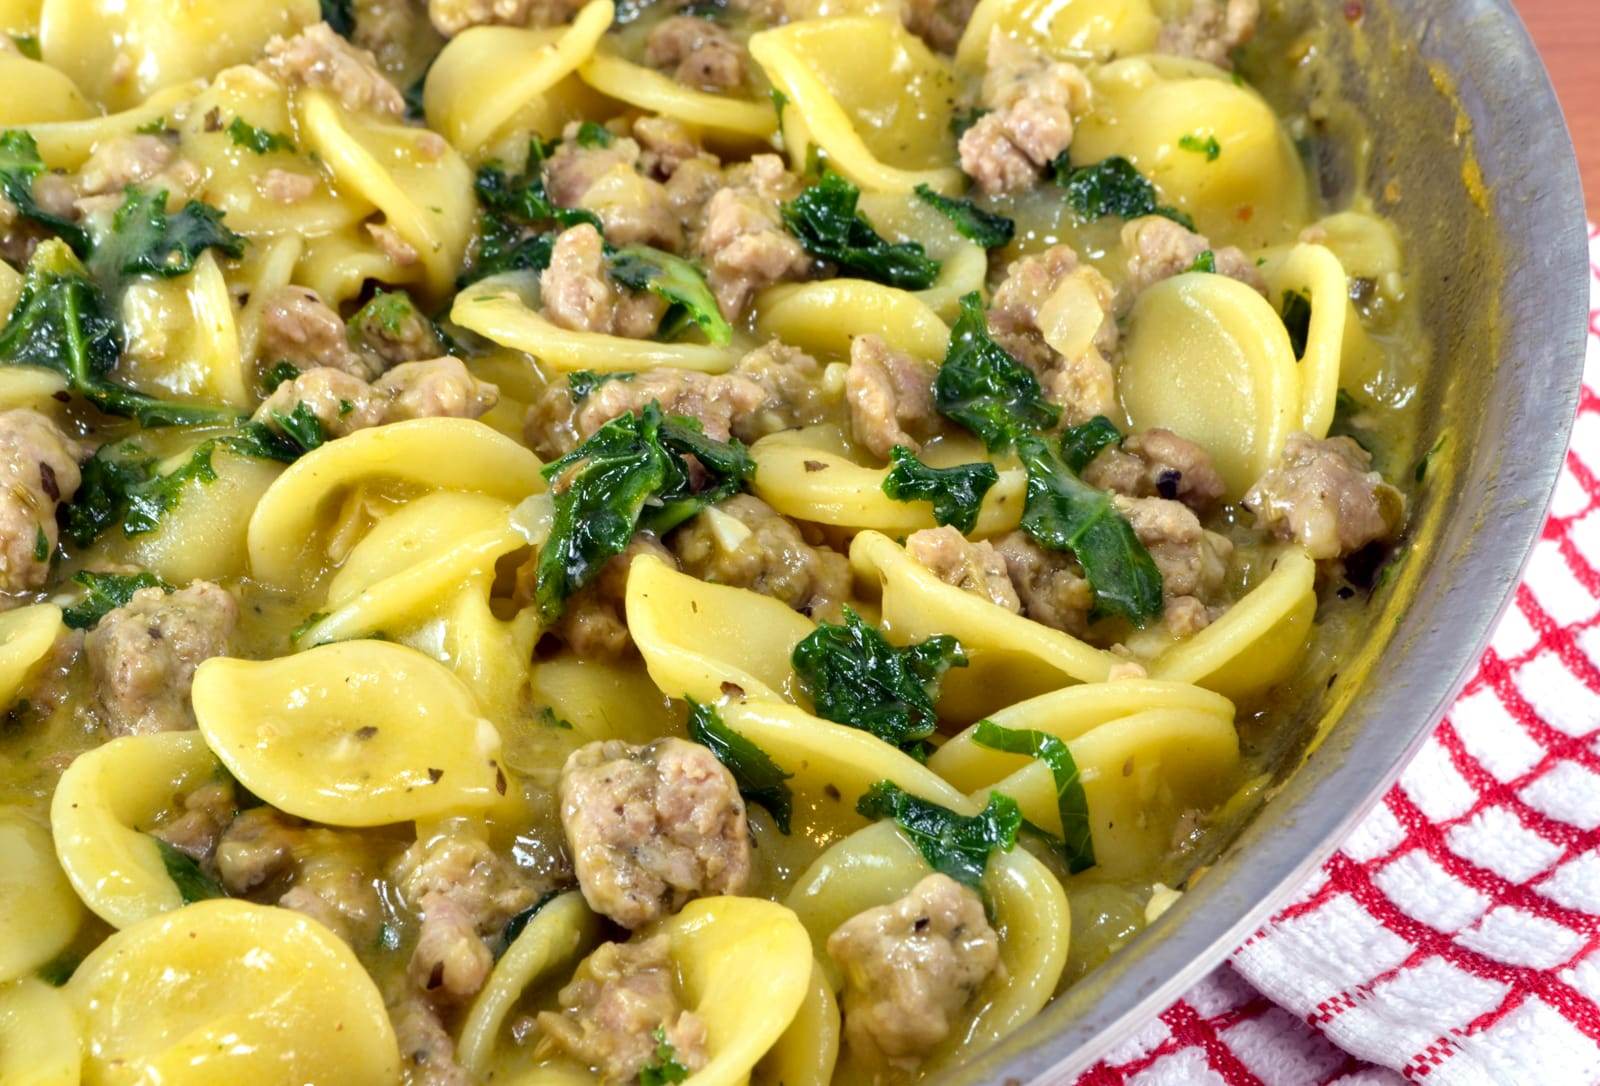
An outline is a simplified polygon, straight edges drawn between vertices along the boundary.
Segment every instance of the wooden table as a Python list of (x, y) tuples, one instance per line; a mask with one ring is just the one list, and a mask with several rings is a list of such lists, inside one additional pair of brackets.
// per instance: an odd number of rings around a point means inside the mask
[(1528, 26), (1551, 73), (1575, 142), (1591, 219), (1600, 219), (1600, 0), (1514, 0)]

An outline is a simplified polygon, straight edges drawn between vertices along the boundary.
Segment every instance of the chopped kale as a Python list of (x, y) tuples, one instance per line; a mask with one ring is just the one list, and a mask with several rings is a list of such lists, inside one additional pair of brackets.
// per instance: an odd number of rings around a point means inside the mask
[(678, 1060), (673, 1045), (667, 1040), (664, 1027), (657, 1027), (650, 1036), (656, 1043), (655, 1058), (640, 1069), (638, 1076), (640, 1086), (673, 1086), (686, 1080), (690, 1075), (689, 1069)]
[(1123, 436), (1109, 418), (1100, 415), (1080, 424), (1066, 428), (1062, 434), (1062, 457), (1068, 468), (1074, 473), (1081, 473), (1098, 455), (1107, 446), (1120, 443)]
[(43, 562), (50, 558), (51, 548), (48, 536), (41, 525), (36, 527), (36, 535), (33, 555), (36, 561)]
[(70, 388), (107, 413), (132, 418), (147, 427), (200, 424), (234, 419), (232, 410), (205, 405), (172, 403), (151, 397), (111, 382), (108, 376), (121, 355), (121, 327), (101, 291), (62, 241), (52, 240), (40, 244), (28, 266), (22, 291), (0, 336), (0, 362), (46, 367), (66, 376)]
[(1215, 252), (1209, 248), (1200, 252), (1191, 265), (1187, 270), (1193, 272), (1216, 273)]
[(319, 612), (309, 613), (306, 618), (289, 633), (291, 643), (297, 643), (319, 623), (328, 617), (329, 612)]
[(769, 90), (769, 96), (774, 107), (780, 126), (782, 122), (783, 111), (788, 102), (788, 97), (779, 89), (774, 87)]
[(1092, 165), (1071, 167), (1064, 151), (1053, 164), (1056, 180), (1065, 188), (1068, 203), (1080, 218), (1091, 222), (1109, 214), (1128, 220), (1154, 214), (1168, 218), (1191, 230), (1196, 226), (1188, 215), (1174, 208), (1159, 203), (1155, 186), (1124, 157), (1114, 156)]
[[(327, 436), (321, 421), (304, 401), (297, 403), (289, 414), (273, 411), (272, 416), (282, 434), (302, 453), (311, 451), (326, 442)], [(281, 458), (277, 456), (271, 456), (272, 460)]]
[(73, 581), (86, 589), (85, 599), (63, 609), (62, 616), (64, 623), (71, 629), (92, 629), (109, 611), (127, 604), (135, 592), (145, 588), (158, 588), (171, 593), (172, 587), (153, 573), (143, 572), (135, 574), (103, 573), (84, 570), (74, 575)]
[(502, 930), (500, 938), (500, 955), (510, 947), (542, 909), (564, 891), (558, 890), (551, 890), (542, 895), (534, 904), (513, 915)]
[(984, 496), (998, 481), (998, 472), (992, 463), (982, 462), (939, 468), (930, 467), (920, 461), (911, 449), (896, 445), (891, 450), (892, 466), (882, 485), (883, 492), (894, 501), (931, 501), (935, 521), (940, 525), (953, 525), (964, 534), (972, 531), (976, 524)]
[(1310, 299), (1304, 292), (1291, 290), (1283, 292), (1280, 313), (1282, 321), (1288, 333), (1293, 354), (1298, 359), (1304, 356), (1307, 344), (1312, 313)]
[(69, 949), (38, 968), (36, 975), (42, 980), (55, 987), (61, 987), (69, 981), (83, 959)]
[(614, 138), (613, 134), (603, 126), (593, 121), (584, 121), (579, 127), (575, 139), (579, 146), (585, 148), (604, 148), (610, 146)]
[(1420, 484), (1425, 480), (1432, 462), (1436, 455), (1441, 452), (1447, 441), (1448, 434), (1442, 432), (1430, 447), (1419, 459), (1413, 471), (1413, 477), (1415, 482)]
[(168, 875), (177, 888), (184, 904), (191, 904), (203, 900), (227, 897), (225, 889), (202, 870), (195, 860), (164, 840), (153, 837)]
[(984, 719), (975, 727), (974, 740), (979, 746), (1038, 759), (1048, 767), (1054, 780), (1062, 829), (1061, 847), (1070, 872), (1078, 873), (1094, 866), (1095, 862), (1087, 799), (1081, 776), (1068, 746), (1060, 739), (1042, 731), (1006, 728)]
[(176, 214), (166, 212), (167, 192), (149, 192), (129, 187), (123, 203), (113, 217), (110, 234), (97, 242), (88, 265), (104, 281), (145, 274), (170, 278), (189, 273), (203, 250), (210, 247), (234, 259), (243, 255), (246, 240), (222, 223), (223, 212), (199, 200), (188, 201)]
[(543, 726), (559, 730), (572, 730), (574, 726), (571, 722), (560, 716), (550, 706), (544, 706), (537, 717), (538, 722)]
[(322, 20), (328, 23), (331, 29), (343, 37), (349, 38), (355, 29), (355, 0), (320, 0), (320, 8)]
[(1213, 134), (1204, 138), (1194, 134), (1186, 134), (1179, 139), (1179, 147), (1186, 151), (1203, 154), (1208, 162), (1215, 161), (1223, 152), (1220, 144)]
[(569, 373), (567, 377), (568, 390), (574, 403), (581, 403), (598, 387), (610, 381), (630, 381), (637, 375), (631, 372), (621, 371), (598, 373), (586, 370), (577, 370)]
[(1362, 423), (1364, 406), (1343, 388), (1337, 390), (1333, 419), (1329, 428), (1329, 436), (1348, 436), (1369, 453), (1375, 452), (1375, 434)]
[(985, 809), (975, 816), (962, 816), (940, 805), (909, 794), (889, 780), (879, 781), (858, 801), (857, 812), (870, 819), (892, 818), (933, 869), (978, 890), (991, 853), (996, 850), (1011, 851), (1023, 820), (1015, 799), (992, 791)]
[(470, 273), (462, 280), (462, 285), (483, 277), (514, 271), (541, 271), (549, 266), (556, 232), (530, 233), (506, 221), (484, 215), (480, 220), (480, 231)]
[(547, 194), (542, 169), (553, 145), (535, 136), (530, 142), (526, 165), (521, 176), (509, 176), (501, 166), (491, 163), (478, 170), (474, 188), (483, 211), (480, 217), (479, 241), (472, 266), (464, 282), (512, 270), (541, 270), (548, 265), (555, 232), (585, 222), (602, 231), (602, 223), (592, 211), (557, 207)]
[(961, 313), (952, 330), (946, 357), (934, 381), (935, 403), (939, 412), (976, 434), (991, 452), (1010, 447), (1020, 433), (1030, 429), (1045, 429), (1057, 423), (1061, 409), (1045, 399), (1036, 376), (993, 341), (988, 332), (984, 309), (976, 291), (960, 299)]
[(1094, 615), (1121, 615), (1140, 627), (1163, 608), (1162, 577), (1145, 546), (1141, 543), (1127, 520), (1116, 510), (1110, 495), (1083, 482), (1040, 436), (1029, 434), (1018, 438), (1018, 453), (1029, 473), (1022, 529), (1043, 547), (1075, 555), (1095, 596)]
[(833, 170), (824, 169), (818, 181), (780, 209), (786, 227), (814, 257), (836, 263), (842, 272), (905, 289), (918, 290), (931, 286), (939, 273), (940, 263), (927, 255), (919, 242), (890, 243), (883, 238), (857, 210), (860, 189)]
[(731, 342), (732, 329), (721, 313), (716, 301), (699, 270), (692, 264), (681, 258), (641, 244), (620, 248), (610, 257), (609, 266), (610, 275), (631, 291), (649, 291), (676, 307), (680, 307), (690, 321), (697, 325), (710, 343), (723, 346)]
[(12, 129), (0, 134), (0, 191), (15, 206), (18, 217), (38, 225), (60, 237), (81, 257), (88, 254), (92, 246), (89, 234), (70, 219), (45, 211), (37, 202), (34, 195), (34, 180), (46, 170), (33, 136), (24, 130)]
[[(545, 478), (553, 481), (554, 515), (550, 537), (541, 549), (537, 563), (535, 597), (545, 622), (558, 618), (568, 597), (591, 581), (606, 561), (623, 551), (638, 528), (663, 533), (707, 506), (736, 492), (755, 470), (746, 450), (738, 441), (723, 443), (705, 437), (694, 420), (681, 417), (663, 418), (658, 404), (653, 401), (640, 412), (630, 412), (610, 421), (571, 453), (543, 467)], [(686, 460), (691, 454), (699, 463), (693, 470)]]
[(175, 131), (170, 125), (167, 118), (163, 115), (136, 127), (135, 134), (152, 135), (165, 135)]
[(37, 36), (32, 34), (12, 34), (11, 39), (16, 46), (19, 53), (28, 58), (36, 61), (42, 58), (41, 47)]
[(688, 735), (690, 739), (708, 748), (733, 776), (741, 795), (748, 801), (759, 804), (769, 812), (781, 833), (789, 834), (792, 809), (792, 794), (786, 782), (792, 775), (778, 767), (760, 747), (725, 724), (714, 707), (689, 699)]
[(951, 134), (958, 140), (990, 110), (983, 108), (958, 109), (952, 113), (949, 123)]
[(419, 357), (434, 357), (446, 353), (448, 344), (437, 325), (419, 309), (409, 294), (403, 290), (386, 291), (380, 288), (348, 321), (347, 333), (351, 344), (358, 347), (366, 346), (380, 351), (388, 344), (399, 342), (424, 353)]
[(969, 199), (942, 195), (925, 184), (918, 184), (915, 190), (917, 197), (950, 220), (961, 235), (987, 249), (1003, 247), (1013, 239), (1016, 224), (1010, 218), (985, 210)]
[(968, 666), (965, 654), (956, 638), (942, 635), (905, 648), (893, 646), (879, 631), (846, 606), (843, 625), (823, 622), (795, 646), (790, 661), (821, 717), (859, 729), (914, 754), (925, 753), (923, 742), (937, 727), (935, 708), (940, 681), (948, 668)]
[(235, 116), (226, 129), (233, 143), (261, 155), (273, 152), (295, 152), (297, 148), (292, 138), (288, 135), (269, 131), (246, 122), (242, 117)]
[(264, 395), (269, 395), (283, 383), (295, 380), (302, 371), (292, 363), (286, 360), (280, 360), (267, 369), (260, 377), (260, 384)]
[(430, 60), (416, 79), (403, 90), (402, 95), (405, 105), (405, 116), (408, 121), (417, 122), (425, 122), (425, 110), (424, 97), (427, 78), (434, 62)]

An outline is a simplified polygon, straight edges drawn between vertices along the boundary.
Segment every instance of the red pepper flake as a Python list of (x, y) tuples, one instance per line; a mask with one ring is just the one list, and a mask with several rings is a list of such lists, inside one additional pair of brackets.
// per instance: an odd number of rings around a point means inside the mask
[(1347, 0), (1343, 8), (1343, 13), (1347, 21), (1354, 23), (1359, 21), (1363, 18), (1365, 13), (1363, 0)]

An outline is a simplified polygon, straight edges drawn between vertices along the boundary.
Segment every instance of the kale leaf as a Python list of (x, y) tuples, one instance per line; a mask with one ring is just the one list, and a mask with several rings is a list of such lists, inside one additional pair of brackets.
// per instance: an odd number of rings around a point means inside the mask
[(557, 207), (548, 195), (542, 169), (554, 145), (536, 137), (532, 138), (524, 171), (520, 176), (509, 176), (501, 166), (491, 162), (478, 170), (474, 187), (481, 207), (478, 244), (470, 271), (463, 278), (463, 284), (486, 276), (514, 270), (541, 270), (548, 266), (555, 232), (585, 222), (602, 231), (602, 222), (592, 211)]
[(74, 575), (73, 581), (86, 589), (84, 599), (63, 609), (62, 616), (65, 625), (73, 629), (92, 629), (109, 611), (127, 604), (136, 591), (146, 588), (159, 588), (167, 592), (173, 591), (173, 587), (151, 572), (124, 574), (83, 570)]
[(1207, 162), (1212, 162), (1219, 158), (1222, 152), (1222, 147), (1214, 135), (1210, 135), (1204, 138), (1194, 134), (1187, 134), (1179, 138), (1179, 147), (1186, 151), (1202, 154), (1206, 157)]
[(708, 748), (733, 776), (742, 797), (767, 809), (779, 830), (786, 835), (790, 832), (792, 793), (786, 782), (792, 775), (776, 765), (767, 753), (754, 743), (726, 725), (714, 707), (688, 698), (689, 714), (687, 727), (690, 739)]
[(949, 219), (961, 235), (987, 249), (1003, 247), (1013, 239), (1016, 224), (1010, 218), (985, 210), (969, 199), (942, 195), (925, 184), (917, 184), (915, 192), (920, 199)]
[(976, 434), (991, 452), (1010, 446), (1023, 431), (1048, 428), (1058, 421), (1061, 409), (1045, 399), (1036, 376), (1004, 350), (989, 336), (984, 310), (978, 294), (973, 292), (960, 299), (961, 313), (952, 330), (946, 357), (934, 381), (934, 399), (939, 412)]
[(667, 301), (672, 307), (681, 307), (687, 318), (699, 327), (709, 342), (721, 346), (731, 342), (732, 330), (700, 272), (694, 265), (679, 257), (642, 245), (633, 245), (616, 250), (609, 261), (609, 273), (622, 285), (633, 291), (648, 291)]
[[(640, 412), (629, 412), (610, 421), (571, 453), (543, 467), (544, 477), (552, 482), (554, 514), (550, 536), (542, 548), (537, 561), (535, 599), (547, 624), (560, 616), (568, 597), (591, 581), (606, 561), (623, 551), (639, 528), (663, 533), (693, 515), (701, 508), (732, 495), (753, 472), (753, 464), (742, 443), (715, 441), (704, 436), (695, 420), (679, 417), (663, 419), (659, 404), (653, 401)], [(686, 459), (691, 453), (700, 463), (692, 470)]]
[(889, 243), (873, 227), (857, 210), (860, 189), (833, 170), (824, 169), (818, 181), (804, 190), (797, 198), (781, 206), (781, 215), (786, 227), (812, 256), (835, 263), (842, 272), (905, 289), (918, 290), (931, 286), (940, 271), (940, 262), (928, 257), (920, 242)]
[(659, 1026), (650, 1034), (656, 1045), (654, 1059), (639, 1070), (638, 1077), (640, 1086), (674, 1086), (685, 1081), (690, 1075), (689, 1069), (678, 1060), (673, 1046), (667, 1039), (664, 1027)]
[(843, 625), (823, 622), (793, 648), (791, 662), (820, 716), (867, 732), (918, 757), (927, 753), (924, 741), (937, 727), (935, 708), (940, 681), (949, 667), (967, 667), (967, 658), (957, 639), (943, 634), (904, 648), (893, 646), (879, 631), (846, 606)]
[(259, 154), (281, 151), (293, 153), (297, 148), (292, 138), (288, 135), (269, 131), (251, 124), (239, 116), (235, 116), (226, 129), (233, 143)]
[(111, 233), (96, 244), (88, 265), (101, 280), (111, 282), (123, 277), (147, 274), (170, 278), (190, 272), (203, 249), (214, 248), (234, 259), (243, 255), (246, 240), (222, 223), (223, 212), (201, 201), (193, 199), (175, 213), (166, 212), (167, 192), (150, 192), (130, 187), (112, 220)]
[(1042, 731), (1002, 727), (989, 720), (981, 720), (976, 727), (973, 739), (979, 746), (1038, 759), (1049, 768), (1054, 781), (1062, 830), (1061, 847), (1070, 872), (1076, 874), (1096, 865), (1086, 793), (1078, 768), (1067, 744), (1060, 739)]
[(1288, 333), (1292, 351), (1297, 360), (1304, 356), (1307, 344), (1312, 313), (1310, 300), (1304, 292), (1291, 290), (1283, 293), (1280, 311), (1281, 319)]
[(92, 246), (88, 233), (71, 220), (40, 208), (34, 196), (34, 180), (46, 170), (33, 136), (24, 130), (12, 129), (0, 134), (0, 189), (15, 207), (19, 217), (41, 226), (62, 238), (80, 256), (87, 256)]
[(172, 403), (114, 384), (108, 376), (121, 354), (121, 327), (96, 283), (90, 279), (65, 243), (54, 239), (39, 244), (28, 266), (22, 291), (0, 335), (0, 362), (46, 367), (65, 375), (69, 387), (106, 413), (135, 419), (145, 427), (203, 424), (235, 419), (231, 409), (199, 404)]
[(962, 816), (940, 805), (909, 794), (889, 780), (875, 783), (856, 805), (859, 813), (870, 819), (893, 818), (927, 862), (935, 870), (979, 890), (990, 854), (996, 849), (1011, 851), (1023, 820), (1015, 799), (992, 791), (985, 809), (975, 816)]
[(1213, 250), (1207, 249), (1200, 252), (1191, 265), (1187, 270), (1193, 272), (1216, 273), (1215, 255)]
[(226, 890), (222, 886), (203, 871), (195, 860), (166, 841), (153, 836), (168, 876), (176, 886), (185, 905), (204, 900), (228, 897)]
[(602, 373), (586, 370), (569, 371), (567, 382), (570, 395), (574, 403), (581, 403), (598, 387), (610, 381), (631, 381), (637, 374), (626, 371), (611, 371)]
[(987, 461), (942, 468), (930, 467), (920, 461), (911, 449), (897, 445), (890, 450), (892, 465), (882, 484), (883, 492), (894, 501), (931, 501), (935, 521), (940, 525), (953, 525), (964, 534), (972, 531), (976, 524), (984, 496), (999, 478), (997, 469)]
[(612, 144), (614, 137), (612, 133), (602, 125), (592, 121), (584, 121), (578, 128), (575, 139), (579, 146), (585, 148), (603, 148), (608, 147)]
[(1076, 555), (1095, 597), (1094, 615), (1120, 615), (1140, 626), (1163, 609), (1162, 575), (1127, 520), (1116, 510), (1110, 495), (1083, 482), (1040, 436), (1030, 434), (1018, 438), (1017, 449), (1028, 474), (1022, 529), (1043, 547)]
[(1065, 189), (1068, 203), (1081, 219), (1091, 221), (1110, 215), (1131, 219), (1154, 214), (1168, 218), (1191, 230), (1196, 227), (1191, 217), (1176, 209), (1159, 203), (1155, 186), (1124, 157), (1113, 156), (1093, 165), (1071, 167), (1064, 151), (1052, 164), (1056, 179)]
[(320, 8), (322, 20), (328, 23), (331, 29), (343, 37), (349, 38), (355, 29), (355, 0), (320, 0)]
[(1122, 435), (1110, 418), (1098, 414), (1089, 421), (1064, 429), (1061, 440), (1063, 461), (1073, 473), (1080, 474), (1105, 447), (1122, 442)]

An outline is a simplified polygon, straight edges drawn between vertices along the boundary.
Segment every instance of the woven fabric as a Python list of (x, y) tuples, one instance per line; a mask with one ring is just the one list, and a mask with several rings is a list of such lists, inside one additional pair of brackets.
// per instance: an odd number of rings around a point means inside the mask
[(1409, 1081), (1452, 1086), (1593, 1086), (1600, 1083), (1600, 233), (1591, 228), (1590, 332), (1579, 415), (1548, 523), (1513, 602), (1459, 699), (1384, 800), (1310, 880), (1218, 970), (1079, 1080), (1078, 1086), (1379, 1086)]

